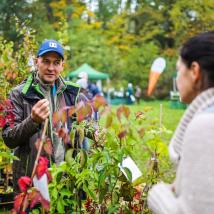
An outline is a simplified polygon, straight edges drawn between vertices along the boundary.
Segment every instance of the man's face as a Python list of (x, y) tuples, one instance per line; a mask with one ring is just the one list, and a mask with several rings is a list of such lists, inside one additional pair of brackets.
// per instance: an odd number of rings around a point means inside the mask
[(47, 53), (41, 56), (36, 59), (36, 65), (38, 70), (38, 74), (40, 78), (44, 83), (49, 84), (54, 84), (55, 80), (57, 80), (58, 79), (63, 68), (64, 63), (61, 57), (55, 52), (47, 52)]

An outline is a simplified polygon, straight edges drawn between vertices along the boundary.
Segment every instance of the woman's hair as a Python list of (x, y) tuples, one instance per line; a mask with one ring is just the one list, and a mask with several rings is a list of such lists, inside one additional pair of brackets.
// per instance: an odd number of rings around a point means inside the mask
[(197, 62), (200, 66), (202, 74), (202, 85), (203, 89), (209, 88), (214, 86), (214, 31), (210, 32), (208, 32), (202, 33), (188, 40), (182, 47), (180, 51), (180, 55), (183, 62), (188, 66), (186, 67), (190, 68), (193, 61)]

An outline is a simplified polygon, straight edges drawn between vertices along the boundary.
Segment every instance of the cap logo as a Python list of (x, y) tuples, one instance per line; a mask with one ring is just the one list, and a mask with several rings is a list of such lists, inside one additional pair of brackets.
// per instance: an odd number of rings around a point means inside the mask
[(53, 42), (49, 42), (49, 47), (53, 48), (57, 48), (57, 44)]

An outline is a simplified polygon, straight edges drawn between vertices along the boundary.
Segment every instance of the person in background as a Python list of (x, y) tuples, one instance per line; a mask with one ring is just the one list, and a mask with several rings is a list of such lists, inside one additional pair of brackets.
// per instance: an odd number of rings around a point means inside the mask
[[(101, 95), (99, 88), (93, 83), (89, 81), (88, 76), (89, 75), (85, 72), (80, 72), (80, 74), (78, 76), (79, 80), (77, 80), (77, 84), (80, 80), (82, 85), (83, 82), (87, 82), (83, 84), (86, 84), (87, 86), (88, 87), (84, 89), (84, 93), (87, 94), (87, 98), (90, 100), (92, 100), (94, 96), (99, 95)], [(98, 112), (96, 110), (94, 113), (94, 118), (97, 122), (99, 118), (98, 116)]]
[(128, 86), (126, 91), (126, 95), (128, 99), (128, 104), (133, 104), (135, 102), (135, 98), (133, 94), (134, 94), (134, 92), (132, 83), (128, 83)]
[(78, 76), (79, 79), (83, 79), (86, 80), (87, 84), (88, 95), (89, 93), (92, 98), (96, 95), (100, 95), (101, 93), (99, 89), (96, 84), (95, 84), (90, 81), (89, 82), (88, 75), (86, 72), (80, 72), (80, 74)]
[(85, 97), (85, 101), (86, 99), (87, 101), (92, 99), (93, 98), (91, 94), (89, 92), (87, 88), (88, 86), (87, 80), (83, 78), (82, 79), (78, 79), (76, 82), (80, 87), (80, 91), (81, 95)]
[[(14, 192), (16, 195), (19, 191), (18, 184), (18, 179), (22, 176), (31, 176), (37, 153), (37, 150), (35, 144), (40, 137), (46, 119), (49, 119), (47, 135), (51, 139), (53, 147), (53, 153), (51, 157), (52, 162), (59, 164), (64, 160), (65, 150), (65, 146), (63, 141), (53, 130), (51, 119), (54, 112), (66, 106), (72, 106), (76, 104), (79, 92), (79, 88), (77, 85), (70, 82), (66, 82), (60, 75), (63, 70), (64, 62), (64, 50), (60, 43), (54, 40), (46, 40), (41, 45), (37, 53), (37, 57), (35, 60), (36, 71), (31, 72), (26, 80), (11, 90), (9, 98), (14, 106), (13, 111), (15, 117), (14, 126), (11, 128), (8, 123), (3, 127), (2, 136), (5, 143), (9, 148), (14, 149), (14, 155), (18, 157), (19, 160), (13, 160), (13, 178)], [(71, 126), (72, 121), (68, 122)]]
[(169, 152), (171, 160), (175, 163), (177, 167), (175, 180), (173, 184), (160, 183), (153, 186), (148, 195), (148, 205), (154, 214), (209, 214), (214, 213), (214, 172), (212, 164), (214, 161), (214, 157), (213, 153), (214, 149), (214, 75), (214, 32), (204, 32), (188, 40), (182, 47), (180, 51), (180, 55), (177, 62), (177, 77), (176, 81), (182, 102), (190, 104), (179, 124), (169, 145)]
[(135, 96), (137, 103), (138, 104), (140, 104), (140, 101), (142, 93), (141, 88), (137, 85), (136, 87)]

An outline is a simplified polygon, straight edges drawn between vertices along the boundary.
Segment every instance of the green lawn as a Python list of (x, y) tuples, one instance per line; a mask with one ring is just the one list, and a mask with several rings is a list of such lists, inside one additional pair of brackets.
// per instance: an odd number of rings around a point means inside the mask
[(170, 108), (170, 102), (168, 101), (162, 100), (164, 101), (153, 101), (147, 102), (143, 101), (139, 104), (141, 105), (130, 105), (129, 107), (135, 112), (144, 110), (144, 108), (151, 108), (151, 110), (149, 113), (152, 117), (156, 117), (158, 120), (160, 117), (160, 111), (161, 107), (160, 107), (162, 104), (162, 122), (165, 127), (173, 131), (175, 130), (178, 123), (184, 112), (184, 109), (174, 109)]

